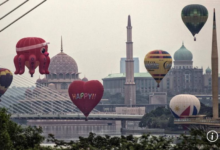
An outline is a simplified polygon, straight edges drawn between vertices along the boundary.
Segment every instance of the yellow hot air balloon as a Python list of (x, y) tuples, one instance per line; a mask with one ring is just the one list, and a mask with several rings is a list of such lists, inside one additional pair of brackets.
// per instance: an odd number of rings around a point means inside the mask
[(172, 59), (171, 55), (167, 52), (162, 50), (154, 50), (150, 52), (145, 56), (144, 62), (145, 66), (145, 67), (158, 84), (157, 88), (158, 86), (159, 88), (159, 84), (161, 81), (165, 76), (168, 72), (172, 66)]

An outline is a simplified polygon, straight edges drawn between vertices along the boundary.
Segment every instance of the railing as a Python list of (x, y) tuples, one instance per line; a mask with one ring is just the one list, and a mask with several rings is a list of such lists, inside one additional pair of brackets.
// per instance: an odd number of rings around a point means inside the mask
[(174, 119), (174, 122), (179, 122), (177, 123), (181, 122), (185, 123), (184, 122), (199, 123), (213, 123), (220, 124), (220, 120), (216, 120), (209, 118), (202, 119), (198, 118), (192, 119), (194, 118), (181, 118), (177, 119)]
[[(86, 117), (81, 113), (63, 114), (63, 113), (61, 114), (15, 114), (11, 115), (11, 118), (14, 119), (50, 119), (48, 118), (54, 119), (58, 118), (69, 119), (82, 119)], [(130, 120), (142, 120), (140, 119), (144, 116), (140, 115), (136, 115), (122, 114), (107, 114), (91, 113), (88, 117), (88, 119), (106, 119), (121, 120), (125, 119)]]

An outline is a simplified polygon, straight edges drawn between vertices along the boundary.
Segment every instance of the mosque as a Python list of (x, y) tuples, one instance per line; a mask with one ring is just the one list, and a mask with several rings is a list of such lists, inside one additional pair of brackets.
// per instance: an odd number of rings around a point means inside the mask
[[(192, 52), (185, 47), (184, 43), (182, 43), (182, 46), (175, 52), (173, 57), (174, 59), (174, 66), (168, 73), (161, 82), (159, 88), (157, 88), (157, 84), (148, 72), (134, 73), (134, 81), (136, 85), (136, 91), (140, 91), (142, 95), (148, 95), (152, 92), (166, 92), (174, 95), (186, 93), (191, 94), (211, 94), (212, 88), (212, 77), (211, 70), (209, 67), (205, 70), (205, 74), (203, 74), (203, 68), (193, 67), (193, 56)], [(126, 79), (125, 74), (121, 73), (113, 73), (115, 74), (110, 74), (106, 77), (102, 79), (103, 81), (105, 91), (112, 94), (121, 93), (124, 97), (124, 84)], [(218, 81), (220, 82), (220, 77)], [(220, 93), (220, 87), (219, 90)]]
[(61, 52), (56, 55), (57, 56), (52, 57), (49, 68), (50, 75), (46, 75), (46, 77), (42, 79), (39, 78), (37, 81), (38, 84), (41, 84), (47, 86), (52, 89), (56, 90), (60, 93), (67, 94), (68, 96), (68, 88), (69, 86), (72, 82), (78, 80), (87, 81), (89, 80), (85, 77), (82, 79), (79, 78), (80, 71), (79, 73), (78, 71), (78, 67), (76, 61), (70, 56), (63, 52), (63, 46), (62, 37), (61, 40)]

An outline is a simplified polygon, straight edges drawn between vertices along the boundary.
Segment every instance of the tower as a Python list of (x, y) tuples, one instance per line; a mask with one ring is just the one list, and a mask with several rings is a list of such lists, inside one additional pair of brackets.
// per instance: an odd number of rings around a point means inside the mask
[(126, 65), (126, 74), (125, 89), (125, 94), (124, 99), (125, 97), (124, 103), (127, 105), (132, 105), (136, 104), (136, 86), (134, 80), (134, 68), (133, 51), (132, 33), (132, 29), (130, 15), (128, 16), (127, 33), (126, 51), (126, 61), (125, 59)]
[(217, 40), (216, 26), (215, 15), (215, 10), (214, 8), (213, 24), (212, 42), (212, 54), (211, 58), (212, 72), (212, 95), (213, 101), (212, 99), (213, 103), (213, 118), (216, 119), (219, 117), (218, 110), (218, 57)]

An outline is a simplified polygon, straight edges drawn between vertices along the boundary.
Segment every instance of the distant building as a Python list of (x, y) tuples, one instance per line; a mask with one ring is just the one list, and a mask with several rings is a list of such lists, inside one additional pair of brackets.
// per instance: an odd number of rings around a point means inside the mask
[[(175, 95), (184, 93), (196, 95), (205, 94), (209, 95), (212, 91), (212, 77), (211, 70), (209, 67), (205, 70), (205, 74), (203, 74), (203, 68), (193, 67), (193, 56), (191, 52), (187, 49), (183, 43), (181, 47), (174, 54), (173, 60), (174, 64), (172, 68), (168, 73), (163, 79), (160, 84), (160, 88), (156, 88), (157, 84), (150, 74), (148, 72), (142, 73), (134, 73), (134, 81), (136, 85), (136, 91), (140, 91), (142, 95), (148, 95), (152, 92), (167, 92), (167, 94), (171, 94)], [(113, 74), (110, 74), (106, 77), (101, 80), (103, 80), (104, 90), (109, 92), (112, 94), (120, 93), (124, 96), (123, 88), (124, 90), (125, 74), (121, 73), (117, 73)], [(219, 85), (220, 83), (220, 76), (219, 78)], [(219, 87), (219, 94), (220, 92), (220, 85)]]
[[(139, 58), (137, 57), (135, 57), (133, 58), (134, 62), (134, 73), (139, 73)], [(125, 73), (126, 72), (125, 67), (125, 62), (126, 58), (121, 58), (120, 63), (120, 73)]]
[(150, 93), (149, 98), (149, 104), (167, 104), (168, 103), (167, 100), (167, 93), (165, 92), (152, 92), (154, 93)]
[[(50, 61), (49, 70), (50, 74), (46, 75), (46, 78), (37, 80), (37, 83), (42, 84), (51, 88), (52, 89), (56, 90), (61, 93), (69, 95), (68, 94), (68, 88), (70, 84), (74, 81), (79, 80), (81, 80), (79, 77), (78, 67), (76, 61), (70, 56), (63, 52), (63, 47), (62, 38), (61, 40), (61, 52), (51, 58), (51, 63)], [(83, 81), (85, 82), (89, 80), (85, 77), (82, 80)]]
[(145, 109), (147, 108), (143, 107), (117, 107), (115, 108), (116, 114), (123, 114), (138, 115), (144, 115), (145, 113)]

